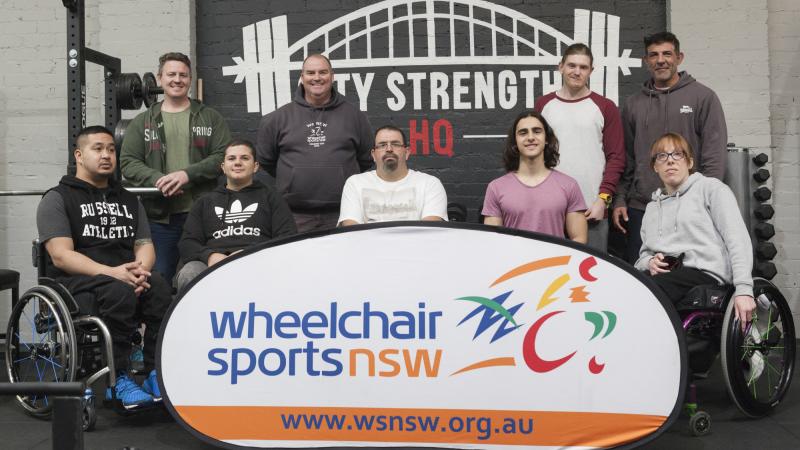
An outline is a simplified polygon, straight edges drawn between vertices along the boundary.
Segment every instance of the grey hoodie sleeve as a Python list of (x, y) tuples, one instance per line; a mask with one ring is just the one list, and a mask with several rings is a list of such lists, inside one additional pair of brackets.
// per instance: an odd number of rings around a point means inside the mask
[(358, 118), (358, 124), (359, 144), (357, 150), (357, 159), (361, 173), (368, 170), (372, 167), (373, 161), (371, 155), (371, 151), (374, 146), (374, 137), (371, 126), (366, 115), (362, 112), (359, 111)]
[(612, 206), (614, 208), (627, 206), (627, 195), (631, 187), (634, 176), (635, 166), (636, 168), (634, 149), (634, 127), (633, 122), (629, 116), (631, 109), (629, 102), (626, 102), (621, 113), (623, 133), (624, 135), (625, 155), (626, 161), (624, 170), (617, 185)]
[(275, 124), (277, 113), (272, 112), (261, 119), (257, 133), (256, 148), (257, 159), (261, 168), (275, 178), (277, 162), (279, 155), (279, 151), (277, 143), (277, 129)]
[[(649, 248), (647, 245), (648, 240), (646, 238), (647, 228), (643, 217), (642, 225), (640, 231), (642, 246), (639, 251), (639, 257), (634, 265), (637, 270), (649, 272), (649, 261), (655, 254), (654, 250)], [(653, 210), (652, 205), (648, 204), (645, 211), (645, 217), (649, 214), (653, 214)]]
[(732, 274), (732, 282), (735, 287), (734, 295), (744, 295), (753, 296), (753, 281), (751, 276), (753, 263), (752, 245), (750, 237), (741, 215), (734, 195), (728, 187), (720, 182), (714, 184), (714, 188), (707, 191), (709, 211), (713, 221), (723, 240), (727, 251)]
[(701, 139), (701, 149), (699, 149), (700, 163), (699, 171), (706, 176), (723, 180), (726, 171), (727, 151), (727, 142), (728, 138), (726, 122), (720, 101), (716, 94), (709, 89), (702, 103), (702, 108), (698, 116)]

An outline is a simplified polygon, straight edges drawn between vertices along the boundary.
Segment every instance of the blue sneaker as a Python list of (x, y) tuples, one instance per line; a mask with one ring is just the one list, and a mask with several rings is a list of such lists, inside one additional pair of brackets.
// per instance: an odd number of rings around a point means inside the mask
[(157, 378), (156, 371), (154, 368), (150, 373), (144, 381), (142, 385), (142, 389), (153, 397), (154, 402), (162, 402), (162, 397), (158, 383)]
[(154, 402), (153, 396), (143, 390), (135, 381), (130, 378), (125, 373), (117, 377), (113, 398), (111, 388), (107, 388), (106, 398), (109, 399), (115, 398), (120, 401), (126, 410), (130, 410), (145, 406), (150, 405)]

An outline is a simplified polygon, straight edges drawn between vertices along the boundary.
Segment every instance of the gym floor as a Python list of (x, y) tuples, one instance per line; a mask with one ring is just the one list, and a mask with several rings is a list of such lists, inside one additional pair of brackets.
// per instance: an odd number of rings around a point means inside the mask
[[(792, 385), (785, 399), (770, 416), (757, 420), (745, 418), (728, 399), (718, 362), (707, 379), (697, 382), (699, 408), (709, 413), (712, 419), (712, 434), (696, 438), (689, 433), (688, 417), (680, 416), (674, 425), (655, 440), (638, 448), (650, 450), (701, 449), (753, 450), (758, 449), (800, 449), (800, 376), (795, 369)], [(127, 417), (120, 416), (108, 408), (99, 406), (96, 430), (84, 434), (85, 449), (209, 449), (216, 448), (198, 440), (176, 423), (164, 409), (158, 409)], [(52, 449), (51, 432), (51, 422), (28, 416), (11, 396), (0, 397), (0, 447), (10, 449)], [(2, 367), (2, 381), (7, 380), (5, 368)], [(800, 369), (800, 351), (795, 367)]]

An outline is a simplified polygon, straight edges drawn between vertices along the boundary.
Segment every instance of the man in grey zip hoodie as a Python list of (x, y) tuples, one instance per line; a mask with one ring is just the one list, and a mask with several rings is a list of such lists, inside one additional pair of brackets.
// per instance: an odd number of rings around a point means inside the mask
[(668, 132), (674, 132), (683, 136), (696, 152), (696, 170), (712, 178), (723, 179), (726, 165), (727, 129), (721, 104), (715, 93), (685, 72), (678, 72), (678, 67), (683, 60), (678, 39), (670, 32), (660, 32), (644, 38), (646, 51), (644, 60), (652, 76), (642, 87), (642, 91), (628, 98), (623, 107), (622, 116), (627, 158), (627, 165), (614, 197), (612, 218), (615, 228), (627, 236), (627, 250), (624, 257), (632, 264), (636, 260), (642, 243), (639, 239), (639, 231), (644, 210), (652, 194), (660, 185), (660, 181), (650, 168), (650, 149), (656, 139)]
[(370, 125), (364, 113), (333, 89), (333, 70), (327, 57), (318, 54), (307, 57), (303, 64), (300, 84), (296, 91), (292, 102), (265, 116), (259, 126), (256, 146), (259, 165), (276, 179), (276, 188), (290, 206), (299, 232), (336, 227), (338, 221), (341, 196), (345, 181), (350, 176), (365, 171), (372, 166), (371, 152), (373, 137)]

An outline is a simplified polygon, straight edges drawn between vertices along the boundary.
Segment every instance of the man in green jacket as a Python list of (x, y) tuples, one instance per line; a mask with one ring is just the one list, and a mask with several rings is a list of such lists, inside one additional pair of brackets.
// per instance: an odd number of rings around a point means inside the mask
[(123, 177), (135, 186), (156, 187), (162, 192), (161, 196), (143, 198), (156, 251), (156, 262), (154, 268), (170, 282), (174, 276), (179, 254), (177, 247), (187, 215), (194, 201), (199, 195), (216, 187), (225, 148), (231, 139), (229, 129), (223, 117), (215, 110), (189, 98), (189, 89), (191, 85), (191, 61), (183, 53), (173, 52), (162, 55), (159, 60), (158, 79), (164, 91), (164, 100), (153, 105), (136, 117), (127, 127), (120, 158)]

